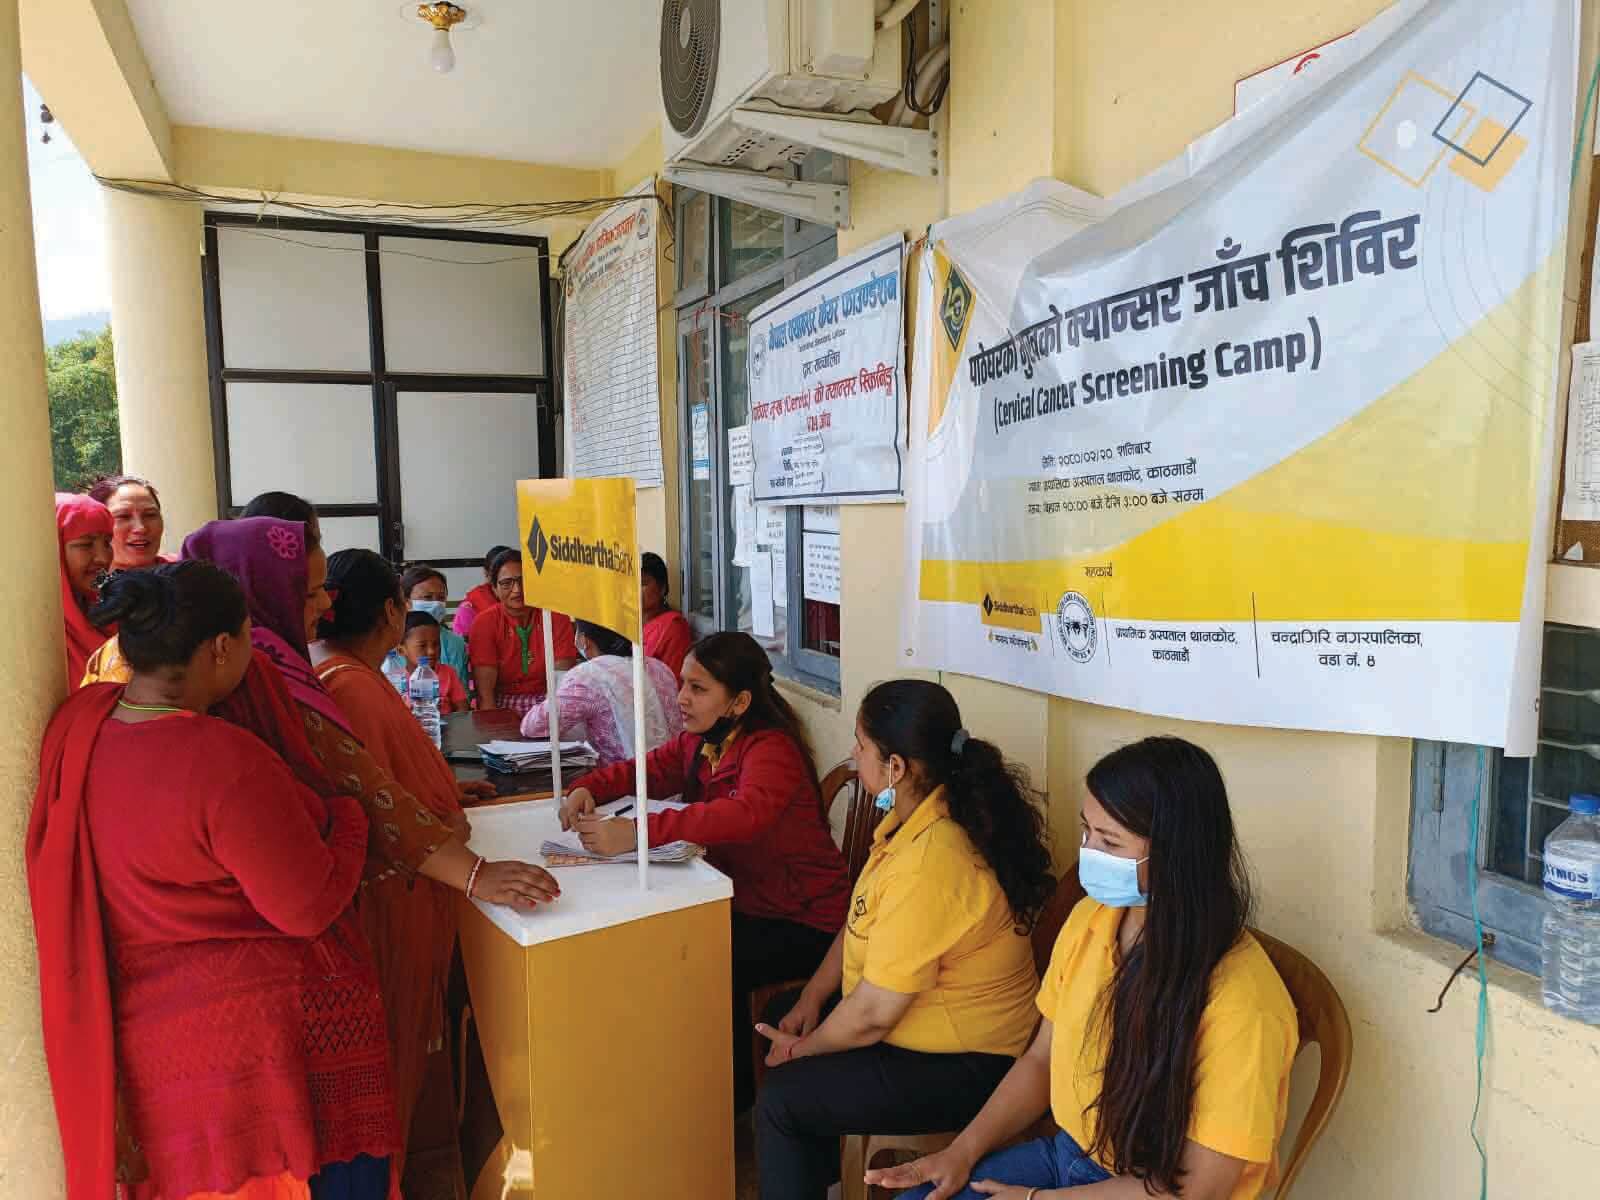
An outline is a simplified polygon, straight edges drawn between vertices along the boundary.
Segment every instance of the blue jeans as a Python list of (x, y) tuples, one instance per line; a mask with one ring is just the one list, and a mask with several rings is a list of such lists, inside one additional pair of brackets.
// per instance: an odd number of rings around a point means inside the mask
[[(971, 1181), (991, 1180), (1025, 1188), (1058, 1189), (1097, 1183), (1111, 1178), (1110, 1174), (1089, 1158), (1070, 1135), (1063, 1131), (1050, 1138), (1037, 1139), (986, 1156), (977, 1163), (971, 1174)], [(924, 1200), (933, 1190), (932, 1185), (923, 1185), (901, 1194), (898, 1200)], [(987, 1200), (982, 1194), (966, 1187), (951, 1200)]]

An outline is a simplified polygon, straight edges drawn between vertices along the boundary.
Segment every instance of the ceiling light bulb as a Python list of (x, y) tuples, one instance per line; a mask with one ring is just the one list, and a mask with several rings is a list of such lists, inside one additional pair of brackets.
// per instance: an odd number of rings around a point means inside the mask
[(439, 29), (434, 32), (428, 60), (433, 69), (440, 73), (449, 73), (454, 67), (456, 61), (448, 29)]

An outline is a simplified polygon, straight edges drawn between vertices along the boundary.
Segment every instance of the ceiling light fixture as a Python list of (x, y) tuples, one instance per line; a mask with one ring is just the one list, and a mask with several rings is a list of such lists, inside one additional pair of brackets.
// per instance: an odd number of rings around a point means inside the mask
[(438, 0), (438, 2), (417, 4), (416, 14), (434, 28), (428, 59), (429, 64), (439, 73), (448, 73), (454, 68), (456, 59), (451, 41), (451, 29), (467, 18), (467, 10), (446, 0)]

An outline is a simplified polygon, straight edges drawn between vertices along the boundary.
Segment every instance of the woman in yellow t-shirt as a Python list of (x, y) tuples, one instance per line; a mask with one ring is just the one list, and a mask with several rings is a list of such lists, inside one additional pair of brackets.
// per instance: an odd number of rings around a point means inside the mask
[[(884, 1187), (917, 1187), (907, 1197), (1048, 1200), (1071, 1188), (1074, 1200), (1130, 1200), (1182, 1194), (1183, 1200), (1251, 1200), (1276, 1181), (1275, 1148), (1285, 1120), (1290, 1069), (1297, 1046), (1297, 1017), (1288, 993), (1263, 949), (1247, 930), (1251, 889), (1237, 844), (1223, 780), (1211, 755), (1184, 740), (1150, 738), (1112, 752), (1089, 771), (1083, 804), (1080, 877), (1087, 892), (1060, 935), (1037, 1003), (1044, 1020), (1031, 1046), (951, 1148), (901, 1167), (867, 1173), (868, 1181)], [(1048, 1104), (1062, 1132), (989, 1154), (1031, 1125)]]
[(778, 1000), (757, 1030), (773, 1042), (755, 1119), (762, 1200), (821, 1200), (839, 1172), (839, 1136), (858, 1132), (938, 1132), (970, 1121), (1028, 1043), (1038, 1019), (1033, 1002), (1038, 983), (1028, 933), (1053, 889), (1042, 815), (1025, 777), (990, 744), (968, 736), (955, 701), (945, 689), (931, 682), (904, 680), (879, 685), (865, 697), (858, 715), (854, 756), (861, 783), (887, 812), (853, 893), (845, 924), (822, 964), (800, 992)]

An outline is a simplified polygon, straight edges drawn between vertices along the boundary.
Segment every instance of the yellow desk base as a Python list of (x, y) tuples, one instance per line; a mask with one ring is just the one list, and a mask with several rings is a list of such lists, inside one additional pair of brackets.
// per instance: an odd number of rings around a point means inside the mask
[(730, 1027), (730, 903), (720, 900), (530, 947), (521, 947), (465, 901), (460, 942), (473, 1011), (505, 1137), (475, 1183), (472, 1200), (620, 1200), (646, 1196), (661, 1200), (733, 1200), (734, 1168)]

